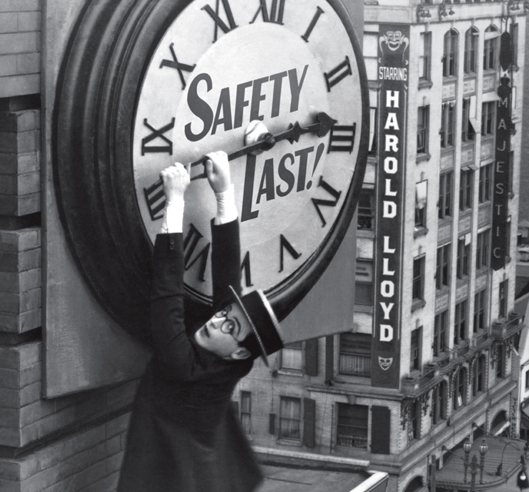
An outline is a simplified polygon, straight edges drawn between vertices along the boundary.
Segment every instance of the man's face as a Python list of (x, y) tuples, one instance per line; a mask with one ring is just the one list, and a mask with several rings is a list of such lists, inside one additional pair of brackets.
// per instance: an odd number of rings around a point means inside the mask
[(243, 341), (252, 329), (246, 317), (237, 303), (233, 302), (223, 310), (217, 313), (195, 333), (195, 340), (200, 346), (222, 358), (227, 358), (238, 360), (247, 358), (250, 354), (246, 348), (239, 346), (239, 342)]

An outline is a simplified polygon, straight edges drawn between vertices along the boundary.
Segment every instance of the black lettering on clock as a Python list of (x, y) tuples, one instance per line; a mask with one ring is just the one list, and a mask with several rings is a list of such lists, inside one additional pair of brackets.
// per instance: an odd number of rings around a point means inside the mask
[(145, 189), (144, 187), (144, 194), (146, 201), (147, 207), (152, 221), (162, 218), (162, 213), (161, 213), (165, 206), (165, 198), (162, 186), (158, 182)]
[[(218, 38), (218, 28), (222, 29), (223, 32), (226, 33), (237, 27), (230, 5), (228, 0), (216, 0), (216, 7), (214, 11), (208, 4), (201, 9), (204, 10), (208, 13), (215, 22), (214, 38), (213, 42), (216, 42)], [(220, 2), (222, 2), (229, 26), (224, 21), (220, 16), (219, 12), (220, 8)]]
[(187, 272), (195, 263), (199, 262), (199, 268), (197, 278), (201, 281), (205, 281), (205, 273), (207, 265), (211, 243), (209, 242), (199, 251), (192, 257), (200, 241), (204, 237), (191, 222), (188, 234), (185, 236), (183, 245), (184, 247), (184, 267)]
[(327, 223), (321, 211), (321, 206), (327, 206), (336, 207), (336, 206), (341, 195), (341, 191), (338, 191), (335, 189), (320, 176), (318, 187), (321, 187), (331, 195), (334, 197), (334, 200), (328, 200), (316, 198), (312, 198), (312, 201), (320, 218), (322, 221), (322, 227), (324, 227)]
[(288, 240), (281, 234), (280, 237), (280, 267), (279, 272), (282, 272), (284, 269), (284, 250), (286, 249), (289, 254), (296, 260), (301, 256), (301, 253), (297, 252)]
[(244, 279), (246, 287), (252, 287), (253, 285), (251, 278), (251, 269), (250, 256), (250, 252), (248, 251), (245, 256), (242, 262), (241, 267), (241, 273), (244, 273)]
[(328, 92), (330, 92), (333, 86), (337, 84), (347, 76), (352, 75), (352, 71), (350, 63), (349, 57), (346, 56), (345, 60), (329, 72), (324, 74), (327, 84)]
[(307, 42), (308, 42), (310, 36), (320, 17), (324, 12), (323, 9), (321, 9), (318, 5), (316, 13), (310, 23), (305, 34), (301, 38)]
[(169, 67), (177, 70), (179, 74), (180, 79), (182, 83), (182, 90), (184, 90), (186, 86), (186, 82), (182, 71), (190, 72), (189, 73), (193, 71), (196, 65), (190, 65), (179, 62), (176, 56), (174, 49), (174, 43), (171, 43), (169, 47), (173, 60), (163, 59), (160, 65), (160, 68)]
[[(152, 133), (142, 139), (141, 144), (141, 154), (142, 156), (148, 153), (167, 153), (172, 156), (173, 150), (173, 145), (171, 140), (167, 138), (164, 134), (170, 130), (174, 128), (175, 122), (175, 118), (172, 118), (172, 121), (158, 130), (149, 124), (147, 118), (144, 119), (144, 125), (152, 131)], [(160, 138), (167, 143), (164, 145), (152, 145), (148, 146), (149, 143), (156, 139), (156, 138)]]
[(283, 25), (283, 18), (286, 0), (272, 0), (270, 13), (267, 6), (267, 0), (260, 0), (260, 6), (251, 22), (249, 23), (254, 23), (258, 16), (261, 14), (264, 22), (269, 22), (278, 24)]
[(328, 153), (332, 151), (347, 152), (351, 153), (354, 147), (356, 131), (356, 122), (352, 125), (335, 125), (331, 128), (330, 135), (330, 140), (329, 144)]

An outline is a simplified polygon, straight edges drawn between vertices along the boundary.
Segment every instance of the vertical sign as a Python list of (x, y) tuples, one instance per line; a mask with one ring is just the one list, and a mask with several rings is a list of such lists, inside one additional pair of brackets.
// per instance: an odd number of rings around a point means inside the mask
[(506, 250), (509, 243), (507, 237), (509, 179), (510, 169), (511, 102), (511, 95), (510, 78), (503, 76), (498, 90), (499, 100), (497, 104), (496, 119), (496, 143), (494, 175), (493, 212), (492, 229), (491, 266), (495, 271), (504, 267), (506, 258), (510, 253)]
[(406, 117), (409, 52), (409, 27), (400, 25), (380, 25), (378, 49), (378, 79), (380, 87), (379, 100), (379, 129), (378, 134), (379, 164), (377, 168), (377, 203), (376, 236), (374, 323), (372, 365), (372, 384), (377, 387), (400, 388), (400, 314), (404, 209), (405, 179), (404, 181)]

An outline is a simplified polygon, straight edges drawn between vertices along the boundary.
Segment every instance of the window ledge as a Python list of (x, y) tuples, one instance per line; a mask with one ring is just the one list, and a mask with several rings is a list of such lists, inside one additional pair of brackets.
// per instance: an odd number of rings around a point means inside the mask
[(417, 163), (430, 160), (431, 156), (429, 153), (421, 153), (416, 155), (416, 161)]
[(276, 372), (281, 375), (299, 377), (303, 377), (303, 371), (299, 370), (289, 369), (280, 369)]
[(411, 308), (412, 312), (413, 312), (424, 307), (426, 304), (425, 300), (421, 299), (416, 299), (412, 300), (412, 306)]
[(428, 228), (427, 228), (423, 226), (418, 226), (420, 227), (415, 226), (414, 229), (414, 238), (415, 238), (426, 235), (428, 232)]
[(357, 237), (361, 237), (374, 239), (375, 235), (374, 231), (373, 230), (363, 229), (357, 229), (356, 233)]
[(455, 75), (451, 75), (447, 76), (443, 76), (443, 84), (447, 84), (452, 83), (457, 81), (457, 76)]
[(423, 79), (421, 80), (420, 78), (418, 88), (421, 89), (425, 89), (430, 88), (433, 86), (433, 82), (430, 80)]
[(373, 306), (371, 305), (364, 305), (356, 304), (354, 305), (356, 313), (357, 312), (360, 312), (364, 313), (373, 314)]
[(279, 439), (277, 440), (277, 444), (294, 447), (301, 447), (302, 445), (300, 440), (288, 439), (282, 438), (284, 439)]

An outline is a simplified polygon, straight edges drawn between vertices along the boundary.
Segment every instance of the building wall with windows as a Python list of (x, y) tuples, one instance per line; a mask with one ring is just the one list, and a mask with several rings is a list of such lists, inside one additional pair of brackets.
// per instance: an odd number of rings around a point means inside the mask
[[(453, 2), (402, 0), (381, 0), (365, 3), (364, 52), (370, 88), (371, 122), (369, 158), (358, 210), (356, 291), (354, 324), (349, 332), (287, 348), (268, 370), (261, 364), (238, 386), (240, 391), (252, 391), (252, 419), (263, 432), (252, 432), (253, 443), (281, 449), (301, 448), (305, 451), (369, 460), (370, 466), (390, 473), (390, 490), (411, 492), (429, 484), (429, 466), (443, 467), (444, 455), (468, 438), (472, 440), (486, 434), (516, 435), (517, 382), (512, 379), (513, 344), (524, 327), (521, 315), (514, 312), (515, 240), (518, 218), (519, 180), (526, 17), (523, 7), (510, 11), (504, 1)], [(373, 366), (379, 362), (373, 349), (374, 319), (381, 262), (376, 256), (377, 222), (381, 217), (377, 199), (385, 186), (376, 180), (381, 147), (380, 131), (387, 122), (380, 121), (380, 34), (386, 25), (409, 32), (407, 82), (405, 113), (405, 156), (400, 168), (404, 185), (402, 226), (398, 363), (391, 367), (399, 371), (399, 388), (383, 388), (372, 376)], [(506, 31), (512, 34), (512, 62), (505, 71), (500, 65), (501, 34)], [(502, 76), (508, 76), (512, 97), (510, 103), (498, 95)], [(498, 151), (506, 137), (500, 128), (509, 124), (507, 158)], [(513, 125), (501, 118), (507, 109)]]

